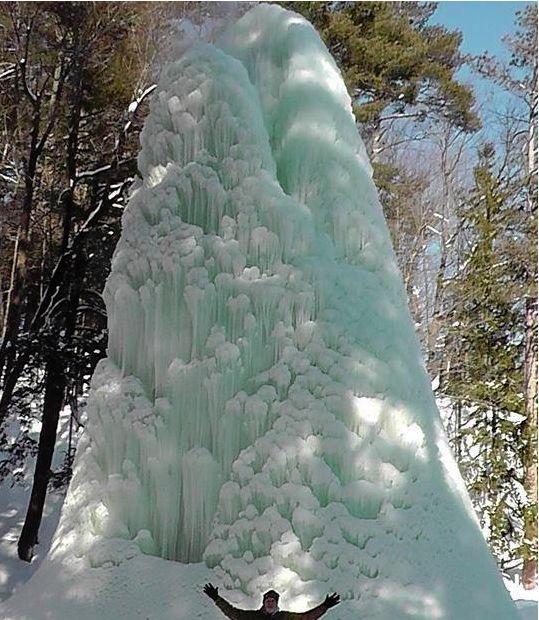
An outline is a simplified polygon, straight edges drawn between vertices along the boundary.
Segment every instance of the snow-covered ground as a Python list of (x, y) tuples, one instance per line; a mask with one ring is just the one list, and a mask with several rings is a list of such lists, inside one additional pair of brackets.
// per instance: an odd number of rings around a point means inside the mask
[[(65, 495), (59, 491), (49, 491), (46, 500), (43, 517), (39, 533), (39, 543), (35, 548), (35, 554), (32, 563), (22, 562), (17, 555), (17, 542), (23, 525), (28, 504), (35, 464), (35, 459), (29, 458), (26, 463), (23, 474), (24, 484), (14, 484), (8, 480), (0, 483), (0, 601), (5, 600), (32, 576), (39, 567), (47, 554), (58, 523), (61, 508)], [(61, 466), (68, 447), (70, 409), (66, 406), (60, 415), (57, 444), (52, 465), (53, 472)], [(37, 418), (30, 429), (30, 436), (37, 441), (41, 425)], [(40, 413), (36, 409), (36, 416)]]
[[(187, 566), (158, 559), (145, 558), (145, 563), (149, 560), (153, 567), (152, 573), (144, 575), (137, 573), (136, 558), (131, 582), (134, 611), (141, 610), (137, 617), (146, 620), (156, 620), (166, 613), (178, 611), (178, 619), (187, 608), (193, 617), (206, 616), (217, 619), (218, 611), (214, 610), (211, 601), (202, 594), (202, 585), (215, 577), (203, 564)], [(28, 488), (0, 485), (0, 601), (5, 601), (15, 592), (34, 574), (46, 555), (58, 521), (62, 498), (59, 494), (49, 493), (45, 514), (40, 532), (40, 543), (36, 548), (36, 555), (31, 564), (18, 560), (16, 544), (24, 518), (29, 492)], [(505, 584), (517, 606), (522, 620), (535, 620), (538, 615), (538, 590), (526, 591), (518, 583), (506, 579)], [(113, 583), (116, 567), (96, 569), (80, 566), (79, 568), (95, 574), (94, 583), (100, 584), (104, 582)], [(161, 590), (168, 590), (171, 579), (176, 582), (177, 598), (172, 600), (161, 600), (159, 594)], [(100, 592), (98, 588), (93, 592), (86, 595), (109, 596), (107, 592)], [(55, 618), (54, 602), (50, 601), (50, 620)], [(38, 581), (34, 584), (47, 591), (47, 583)], [(117, 617), (122, 619), (125, 610), (119, 608)], [(28, 600), (28, 610), (34, 609), (34, 601)]]
[(505, 584), (509, 591), (519, 610), (522, 620), (536, 620), (538, 616), (538, 589), (530, 590), (524, 590), (520, 584), (506, 579)]
[(20, 561), (17, 556), (17, 541), (23, 525), (29, 496), (29, 488), (20, 486), (9, 487), (5, 484), (0, 486), (0, 600), (5, 600), (22, 584), (26, 582), (39, 566), (49, 549), (52, 537), (58, 523), (59, 513), (63, 498), (57, 493), (50, 493), (47, 500), (44, 516), (40, 530), (40, 544), (35, 548), (36, 554), (31, 563)]
[[(129, 561), (131, 578), (123, 581), (130, 590), (128, 594), (132, 604), (130, 609), (126, 609), (120, 601), (115, 611), (115, 618), (139, 618), (143, 620), (157, 620), (170, 617), (181, 617), (218, 619), (219, 613), (202, 593), (203, 584), (215, 578), (205, 565), (184, 565), (145, 556)], [(36, 556), (30, 565), (17, 559), (16, 542), (24, 516), (25, 505), (28, 495), (23, 489), (14, 490), (1, 486), (0, 491), (0, 532), (1, 536), (0, 555), (0, 597), (4, 600), (26, 582), (39, 566), (47, 552), (52, 533), (58, 520), (60, 505), (59, 496), (50, 496), (47, 505), (47, 513), (43, 522), (41, 541)], [(118, 566), (93, 568), (81, 562), (75, 568), (91, 575), (91, 588), (77, 594), (81, 598), (102, 597), (105, 605), (114, 595), (114, 584), (120, 571)], [(506, 585), (518, 608), (522, 620), (534, 620), (538, 617), (537, 590), (525, 591), (515, 583), (506, 580)], [(43, 579), (34, 579), (34, 588), (30, 591), (26, 590), (24, 608), (28, 611), (27, 620), (33, 620), (32, 610), (43, 604), (49, 587), (47, 580), (54, 572), (43, 572)], [(51, 620), (56, 617), (56, 602), (49, 599), (47, 611)], [(99, 620), (91, 617), (96, 608), (91, 604), (87, 620)], [(86, 616), (81, 616), (79, 605), (77, 620), (86, 620)], [(76, 584), (78, 577), (74, 572), (72, 588)], [(337, 615), (336, 611), (328, 613), (328, 619)], [(175, 598), (170, 596), (171, 591), (177, 591)], [(288, 606), (285, 599), (281, 606)], [(252, 605), (258, 605), (259, 601), (253, 601)]]
[[(131, 581), (133, 608), (138, 618), (145, 620), (156, 620), (169, 614), (181, 617), (188, 610), (195, 617), (219, 618), (219, 613), (202, 593), (203, 584), (216, 578), (204, 564), (188, 566), (155, 558), (145, 557), (141, 563), (136, 558), (132, 567), (133, 577)], [(59, 493), (48, 493), (44, 516), (40, 532), (40, 544), (35, 548), (36, 554), (31, 564), (20, 561), (17, 556), (17, 541), (24, 519), (29, 494), (33, 462), (28, 462), (27, 486), (0, 485), (0, 601), (7, 601), (37, 570), (46, 556), (59, 519), (63, 496)], [(521, 620), (536, 620), (538, 613), (538, 590), (525, 591), (519, 583), (517, 574), (514, 581), (505, 578), (505, 584), (520, 613)], [(111, 596), (106, 587), (102, 590), (103, 584), (114, 583), (118, 567), (111, 566), (97, 569), (80, 563), (78, 569), (93, 574), (94, 591), (87, 592), (84, 596)], [(61, 430), (56, 452), (57, 459), (66, 452), (69, 409), (65, 409), (61, 419)], [(117, 618), (128, 617), (131, 612), (120, 607), (117, 610)], [(44, 592), (48, 591), (46, 580), (34, 582)], [(55, 619), (55, 603), (51, 600), (49, 610), (51, 620)], [(177, 597), (170, 599), (164, 593), (177, 588)], [(35, 608), (35, 601), (31, 596), (27, 603), (28, 610)], [(142, 565), (147, 568), (148, 562), (152, 567), (152, 572), (142, 574)], [(40, 431), (37, 424), (34, 432)], [(253, 601), (252, 605), (257, 605), (259, 601)], [(286, 607), (286, 599), (281, 606)], [(32, 620), (32, 616), (28, 614), (28, 620)]]

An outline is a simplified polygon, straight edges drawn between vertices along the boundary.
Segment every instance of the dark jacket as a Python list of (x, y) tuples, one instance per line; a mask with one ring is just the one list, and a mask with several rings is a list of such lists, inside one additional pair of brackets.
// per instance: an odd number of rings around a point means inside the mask
[(281, 610), (278, 611), (272, 615), (265, 613), (263, 606), (257, 610), (245, 610), (236, 608), (220, 596), (214, 602), (224, 614), (231, 620), (316, 620), (327, 611), (327, 606), (323, 603), (307, 611), (299, 613)]

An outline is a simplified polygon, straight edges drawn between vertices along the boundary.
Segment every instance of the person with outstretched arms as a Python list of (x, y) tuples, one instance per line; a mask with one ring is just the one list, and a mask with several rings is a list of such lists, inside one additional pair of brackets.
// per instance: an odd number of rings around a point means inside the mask
[(275, 590), (270, 590), (263, 595), (263, 600), (262, 605), (259, 609), (251, 610), (239, 609), (233, 606), (227, 601), (219, 595), (218, 588), (214, 587), (210, 582), (204, 586), (204, 592), (208, 597), (212, 599), (221, 612), (231, 620), (275, 620), (316, 620), (326, 613), (326, 611), (340, 603), (340, 596), (336, 593), (326, 596), (325, 600), (317, 606), (305, 612), (292, 612), (279, 609), (278, 603), (280, 595)]

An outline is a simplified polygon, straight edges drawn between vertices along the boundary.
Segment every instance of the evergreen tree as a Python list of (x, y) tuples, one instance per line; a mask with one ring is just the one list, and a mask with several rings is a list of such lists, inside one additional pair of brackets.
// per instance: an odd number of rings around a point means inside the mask
[(525, 197), (520, 208), (516, 213), (520, 220), (519, 233), (512, 244), (510, 255), (514, 272), (520, 283), (520, 303), (525, 314), (523, 387), (526, 405), (522, 433), (522, 453), (526, 502), (523, 513), (525, 534), (520, 553), (523, 560), (523, 583), (526, 588), (532, 589), (537, 586), (537, 513), (538, 491), (537, 468), (538, 459), (537, 442), (538, 407), (537, 398), (538, 368), (537, 321), (537, 273), (538, 143), (538, 9), (536, 4), (530, 4), (516, 14), (516, 33), (504, 38), (511, 55), (509, 63), (503, 63), (484, 53), (474, 60), (477, 70), (486, 78), (493, 81), (512, 95), (517, 104), (507, 117), (514, 126), (510, 139), (506, 141), (508, 157), (518, 160), (512, 174)]
[(462, 266), (449, 286), (454, 302), (450, 318), (449, 341), (453, 356), (445, 384), (445, 393), (451, 397), (458, 421), (453, 435), (461, 469), (493, 551), (502, 564), (513, 556), (522, 542), (524, 496), (522, 492), (522, 423), (525, 411), (523, 379), (524, 314), (508, 250), (514, 238), (520, 234), (515, 219), (515, 189), (510, 182), (499, 176), (499, 167), (493, 147), (488, 144), (481, 149), (474, 173), (475, 185), (468, 200), (461, 210), (467, 245), (462, 257)]

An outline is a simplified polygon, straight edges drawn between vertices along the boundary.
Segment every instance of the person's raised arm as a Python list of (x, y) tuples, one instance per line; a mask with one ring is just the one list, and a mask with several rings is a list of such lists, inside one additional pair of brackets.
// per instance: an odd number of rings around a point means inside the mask
[(231, 620), (246, 620), (250, 612), (246, 610), (237, 609), (222, 597), (218, 594), (218, 588), (214, 587), (211, 583), (207, 583), (203, 590), (206, 595), (213, 600), (216, 605), (222, 612), (225, 615)]
[(326, 611), (340, 603), (340, 597), (336, 592), (330, 595), (327, 595), (324, 601), (319, 605), (308, 611), (301, 613), (290, 613), (290, 620), (316, 620), (322, 616)]

